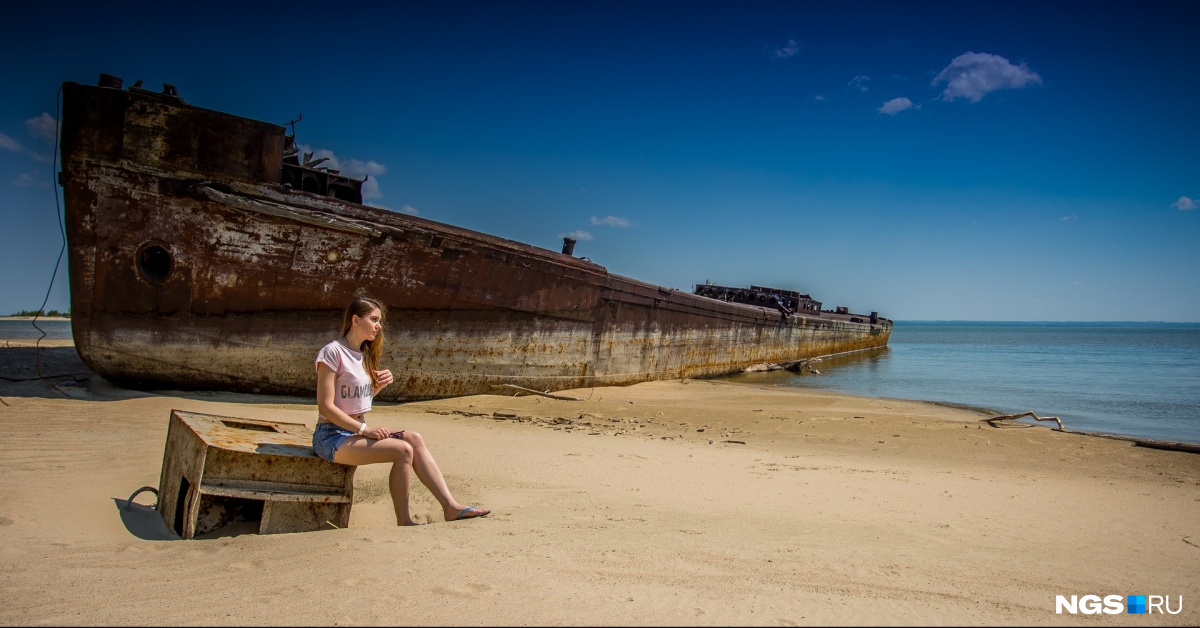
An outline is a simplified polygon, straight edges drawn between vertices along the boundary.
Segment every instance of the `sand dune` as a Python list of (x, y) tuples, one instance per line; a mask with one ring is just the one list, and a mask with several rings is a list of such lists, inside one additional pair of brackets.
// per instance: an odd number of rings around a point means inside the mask
[[(415, 517), (432, 525), (396, 529), (385, 484), (387, 467), (364, 467), (357, 472), (355, 500), (349, 529), (263, 536), (222, 530), (203, 540), (173, 541), (144, 493), (129, 511), (120, 508), (137, 488), (158, 483), (169, 411), (175, 409), (314, 424), (316, 404), (310, 399), (210, 393), (139, 392), (120, 389), (60, 355), (51, 379), (30, 378), (18, 342), (0, 343), (0, 624), (564, 624), (568, 625), (1031, 624), (1196, 625), (1200, 615), (1200, 456), (1026, 426), (990, 428), (972, 411), (927, 404), (714, 381), (659, 382), (629, 387), (562, 391), (584, 401), (493, 395), (376, 407), (373, 421), (423, 433), (460, 500), (492, 508), (489, 518), (448, 524), (425, 489), (415, 490)], [(1055, 595), (1182, 595), (1184, 608), (1179, 615), (1055, 615)]]

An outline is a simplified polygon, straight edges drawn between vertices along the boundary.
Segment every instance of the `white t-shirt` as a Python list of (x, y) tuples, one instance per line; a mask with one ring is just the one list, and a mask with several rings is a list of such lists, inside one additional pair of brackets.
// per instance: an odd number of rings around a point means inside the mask
[[(317, 354), (315, 366), (318, 370), (321, 363), (325, 364), (336, 374), (333, 404), (337, 408), (352, 416), (371, 411), (372, 405), (373, 385), (364, 365), (363, 352), (352, 350), (340, 339), (331, 342), (323, 347)], [(328, 417), (321, 417), (328, 421)]]

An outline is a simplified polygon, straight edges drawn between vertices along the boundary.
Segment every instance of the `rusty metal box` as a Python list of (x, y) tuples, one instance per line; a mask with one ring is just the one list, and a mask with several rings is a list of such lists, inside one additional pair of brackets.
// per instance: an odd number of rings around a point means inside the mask
[(230, 525), (256, 529), (259, 534), (308, 531), (347, 526), (352, 503), (354, 467), (328, 462), (316, 456), (311, 447), (312, 429), (304, 424), (230, 417), (177, 410), (171, 412), (159, 485), (158, 510), (167, 526), (185, 540)]

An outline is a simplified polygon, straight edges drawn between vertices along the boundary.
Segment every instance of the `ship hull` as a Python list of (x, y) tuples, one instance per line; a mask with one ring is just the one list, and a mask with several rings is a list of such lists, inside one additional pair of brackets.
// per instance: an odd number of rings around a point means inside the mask
[(379, 396), (385, 399), (425, 399), (494, 392), (503, 384), (554, 390), (728, 374), (757, 363), (789, 361), (886, 346), (892, 328), (889, 320), (871, 324), (849, 315), (788, 316), (776, 309), (729, 303), (616, 275), (587, 260), (415, 217), (283, 187), (277, 183), (284, 128), (199, 108), (165, 96), (69, 83), (64, 86), (62, 179), (70, 261), (72, 323), (76, 348), (89, 367), (106, 378), (134, 388), (205, 389), (311, 396), (315, 388), (314, 356), (319, 348), (338, 334), (342, 309), (354, 294), (367, 293), (385, 303), (388, 309), (383, 365), (394, 372), (396, 381)]

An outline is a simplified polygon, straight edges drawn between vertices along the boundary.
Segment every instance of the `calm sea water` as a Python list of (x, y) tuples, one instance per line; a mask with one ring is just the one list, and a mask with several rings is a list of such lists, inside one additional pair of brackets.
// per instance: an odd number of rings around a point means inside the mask
[(1104, 432), (1157, 439), (1200, 443), (1200, 324), (1132, 323), (1006, 323), (896, 322), (888, 348), (845, 358), (827, 359), (814, 365), (821, 374), (766, 373), (736, 376), (735, 381), (779, 383), (803, 388), (822, 389), (868, 396), (945, 402), (984, 408), (1007, 414), (1034, 410), (1039, 416), (1059, 416), (1068, 430)]
[[(29, 320), (0, 320), (0, 338), (25, 339), (36, 339), (41, 337), (41, 332), (34, 328)], [(46, 338), (57, 339), (68, 339), (72, 337), (71, 332), (70, 321), (54, 320), (43, 320), (39, 319), (36, 325), (46, 332)]]

